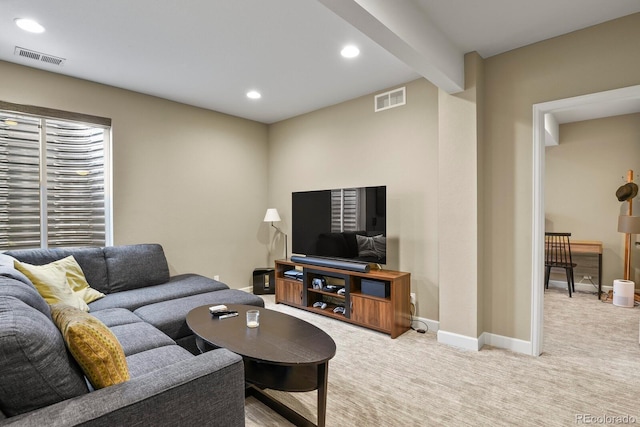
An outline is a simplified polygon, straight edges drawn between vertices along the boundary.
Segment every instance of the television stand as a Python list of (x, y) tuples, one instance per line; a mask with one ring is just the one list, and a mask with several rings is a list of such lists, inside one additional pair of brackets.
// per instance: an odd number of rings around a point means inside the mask
[[(369, 272), (358, 272), (329, 267), (305, 264), (288, 260), (276, 260), (275, 265), (275, 302), (284, 304), (389, 334), (393, 339), (410, 329), (411, 320), (410, 305), (410, 273), (388, 270), (373, 270)], [(301, 280), (285, 276), (284, 272), (295, 269), (302, 272)], [(334, 311), (337, 307), (344, 307), (344, 312)], [(338, 294), (338, 289), (345, 289)]]

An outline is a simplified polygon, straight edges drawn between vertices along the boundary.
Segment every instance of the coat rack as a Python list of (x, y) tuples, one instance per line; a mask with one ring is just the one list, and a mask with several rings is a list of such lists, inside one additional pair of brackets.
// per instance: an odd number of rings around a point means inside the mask
[[(630, 266), (631, 244), (631, 235), (639, 233), (636, 229), (637, 225), (634, 220), (637, 219), (633, 215), (633, 197), (636, 195), (632, 193), (626, 200), (628, 203), (628, 211), (627, 216), (621, 215), (619, 218), (618, 227), (618, 231), (625, 233), (624, 269), (624, 280), (630, 280)], [(627, 174), (627, 185), (633, 183), (633, 170), (629, 170)]]

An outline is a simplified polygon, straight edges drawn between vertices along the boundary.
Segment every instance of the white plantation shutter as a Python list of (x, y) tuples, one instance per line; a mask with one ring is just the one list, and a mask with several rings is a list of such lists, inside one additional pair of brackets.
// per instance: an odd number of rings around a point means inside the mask
[[(11, 119), (2, 113), (0, 117), (0, 249), (40, 247), (40, 187), (39, 183), (40, 129), (40, 120), (35, 118), (11, 116)], [(12, 126), (6, 124), (6, 120), (13, 120)]]
[(104, 129), (68, 122), (48, 120), (46, 129), (47, 165), (47, 235), (48, 247), (74, 246), (105, 246), (105, 202), (104, 179)]
[(41, 247), (86, 246), (104, 246), (110, 244), (108, 229), (110, 223), (106, 185), (105, 153), (110, 133), (108, 127), (69, 120), (62, 120), (18, 114), (0, 110), (0, 250)]

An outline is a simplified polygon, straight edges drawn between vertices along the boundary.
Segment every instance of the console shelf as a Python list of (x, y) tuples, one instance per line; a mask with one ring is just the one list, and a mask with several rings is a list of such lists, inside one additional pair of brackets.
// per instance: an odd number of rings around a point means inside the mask
[[(374, 270), (367, 273), (351, 271), (329, 267), (308, 265), (287, 260), (277, 260), (275, 264), (275, 298), (277, 302), (386, 333), (395, 338), (409, 329), (411, 320), (410, 309), (410, 273), (387, 270)], [(284, 272), (295, 269), (303, 272), (300, 281), (285, 276)], [(335, 307), (345, 307), (344, 314), (334, 312)], [(314, 303), (327, 303), (326, 308), (314, 307)], [(344, 295), (336, 293), (339, 288), (344, 288)], [(377, 295), (372, 294), (372, 284), (373, 290)], [(316, 283), (314, 289), (314, 278)]]

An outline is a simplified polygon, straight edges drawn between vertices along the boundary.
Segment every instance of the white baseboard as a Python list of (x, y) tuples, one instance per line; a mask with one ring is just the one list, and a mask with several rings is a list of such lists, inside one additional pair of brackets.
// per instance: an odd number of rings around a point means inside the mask
[(532, 354), (532, 342), (485, 332), (480, 337), (480, 341), (482, 345), (489, 345), (495, 347), (509, 350), (515, 352), (530, 355)]
[(478, 338), (471, 337), (441, 330), (438, 330), (438, 342), (466, 350), (479, 351), (485, 344), (519, 353), (531, 355), (532, 349), (531, 342), (490, 333), (485, 332)]
[(239, 289), (239, 290), (244, 291), (249, 293), (253, 293), (253, 287), (251, 286), (246, 286), (248, 287), (240, 288)]
[(429, 319), (416, 316), (413, 316), (413, 321), (412, 326), (416, 329), (423, 329), (425, 323), (428, 327), (428, 331), (431, 332), (438, 332), (439, 328), (439, 321), (437, 321)]
[(448, 332), (443, 330), (439, 330), (437, 334), (438, 342), (455, 347), (467, 350), (478, 351), (481, 347), (478, 338), (475, 338), (451, 332)]

